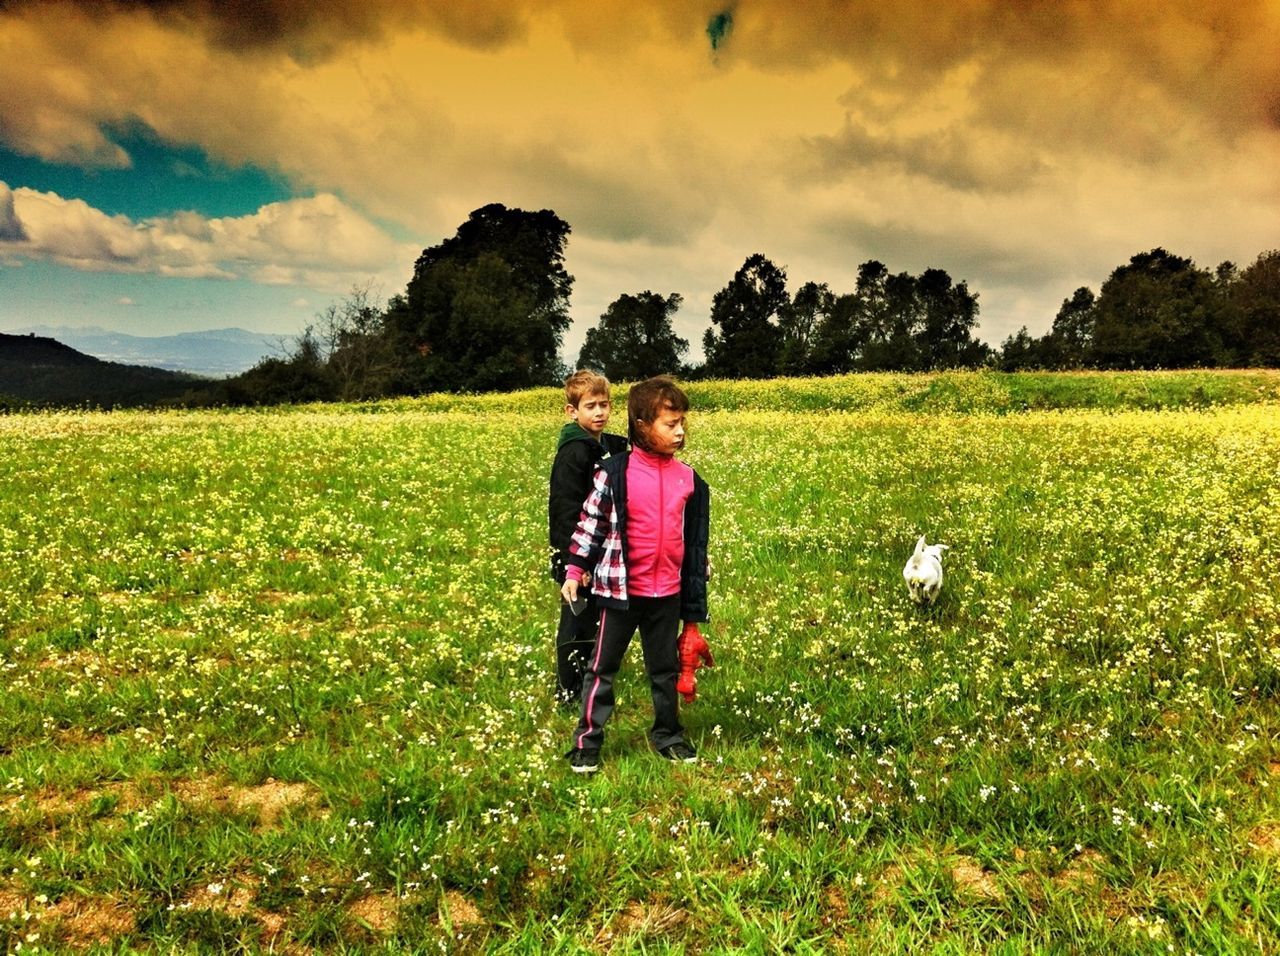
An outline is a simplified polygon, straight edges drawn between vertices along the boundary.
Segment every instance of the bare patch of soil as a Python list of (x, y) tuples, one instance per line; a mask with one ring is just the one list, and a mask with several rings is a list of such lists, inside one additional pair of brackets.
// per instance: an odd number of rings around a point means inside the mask
[(223, 783), (211, 779), (178, 782), (173, 791), (184, 801), (239, 811), (251, 810), (256, 813), (258, 824), (267, 827), (274, 826), (282, 815), (293, 807), (314, 805), (317, 797), (316, 789), (307, 783), (286, 783), (269, 779), (263, 784), (252, 787), (241, 787)]
[(348, 913), (380, 935), (385, 935), (394, 930), (398, 917), (398, 902), (394, 896), (389, 894), (378, 894), (364, 897), (350, 905)]
[(75, 948), (105, 945), (135, 931), (136, 921), (133, 913), (116, 901), (107, 899), (68, 896), (48, 908), (42, 918), (42, 924), (47, 919), (67, 944)]
[(1280, 824), (1272, 823), (1259, 825), (1249, 832), (1247, 839), (1249, 846), (1264, 855), (1273, 856), (1280, 855)]
[(1005, 894), (994, 875), (982, 867), (975, 859), (961, 856), (949, 871), (960, 893), (967, 896), (993, 900), (1002, 900)]
[(461, 893), (456, 890), (448, 890), (444, 896), (450, 921), (456, 927), (482, 925), (485, 921), (478, 908)]
[(191, 891), (183, 900), (183, 906), (190, 909), (219, 911), (233, 917), (241, 916), (248, 912), (255, 898), (255, 894), (245, 886), (237, 882), (228, 881), (224, 882), (214, 882)]
[(1099, 851), (1092, 849), (1085, 849), (1074, 860), (1054, 878), (1054, 883), (1059, 886), (1078, 885), (1094, 886), (1100, 883), (1098, 871), (1105, 863), (1105, 857)]

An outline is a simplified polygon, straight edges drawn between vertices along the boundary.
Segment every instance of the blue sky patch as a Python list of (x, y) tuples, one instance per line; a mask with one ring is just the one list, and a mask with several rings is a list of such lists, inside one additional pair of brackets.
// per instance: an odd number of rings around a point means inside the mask
[(249, 215), (265, 204), (293, 198), (294, 194), (283, 174), (252, 166), (232, 167), (211, 158), (200, 148), (167, 144), (142, 122), (106, 128), (104, 133), (130, 155), (132, 168), (85, 169), (75, 166), (52, 164), (0, 148), (0, 179), (12, 188), (25, 187), (81, 200), (110, 215), (122, 214), (134, 219), (170, 215), (181, 210), (193, 210), (207, 217)]

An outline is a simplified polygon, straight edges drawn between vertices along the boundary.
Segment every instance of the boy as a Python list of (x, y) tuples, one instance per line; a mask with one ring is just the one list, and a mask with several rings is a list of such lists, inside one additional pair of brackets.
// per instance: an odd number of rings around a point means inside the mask
[(633, 635), (639, 630), (654, 710), (650, 741), (664, 759), (689, 763), (697, 761), (696, 751), (684, 738), (678, 715), (677, 688), (680, 641), (696, 638), (705, 650), (696, 624), (707, 620), (709, 489), (705, 481), (674, 455), (684, 447), (688, 398), (669, 376), (658, 376), (632, 386), (628, 399), (630, 452), (612, 457), (599, 466), (569, 547), (563, 597), (574, 602), (589, 578), (591, 590), (602, 606), (598, 636), (585, 677), (580, 720), (567, 756), (574, 773), (596, 772), (606, 723), (614, 708), (614, 680)]
[[(588, 370), (578, 370), (565, 381), (565, 413), (570, 420), (561, 429), (555, 458), (550, 475), (548, 505), (550, 545), (552, 549), (551, 574), (558, 584), (563, 584), (567, 551), (583, 505), (590, 492), (593, 474), (597, 464), (609, 456), (626, 450), (627, 442), (622, 436), (604, 433), (611, 411), (609, 383), (605, 377)], [(562, 601), (556, 641), (557, 696), (560, 703), (576, 705), (581, 695), (583, 675), (595, 638), (600, 610), (589, 597), (586, 606), (576, 615), (570, 603)]]

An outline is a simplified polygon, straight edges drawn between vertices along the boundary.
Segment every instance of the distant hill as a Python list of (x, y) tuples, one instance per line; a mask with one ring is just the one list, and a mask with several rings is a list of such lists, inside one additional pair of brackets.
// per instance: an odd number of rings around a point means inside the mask
[(109, 362), (84, 354), (54, 339), (32, 335), (0, 334), (0, 405), (89, 405), (105, 407), (128, 407), (158, 404), (210, 386), (210, 380), (193, 375), (163, 369)]
[(227, 377), (246, 371), (266, 356), (281, 354), (280, 337), (236, 328), (219, 329), (160, 336), (136, 336), (94, 327), (30, 326), (15, 330), (20, 334), (32, 334), (53, 339), (86, 354), (106, 361), (188, 372), (211, 377)]

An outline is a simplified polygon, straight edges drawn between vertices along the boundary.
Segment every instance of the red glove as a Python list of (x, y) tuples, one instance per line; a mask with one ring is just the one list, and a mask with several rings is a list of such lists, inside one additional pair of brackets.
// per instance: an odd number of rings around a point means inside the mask
[(701, 634), (695, 622), (686, 622), (677, 642), (680, 666), (676, 688), (687, 704), (696, 700), (696, 670), (703, 666), (714, 666), (714, 661), (708, 644)]

